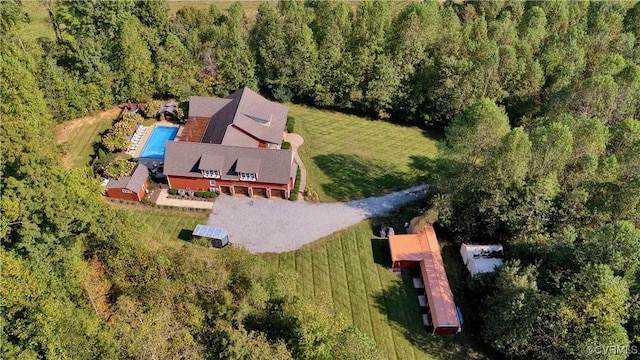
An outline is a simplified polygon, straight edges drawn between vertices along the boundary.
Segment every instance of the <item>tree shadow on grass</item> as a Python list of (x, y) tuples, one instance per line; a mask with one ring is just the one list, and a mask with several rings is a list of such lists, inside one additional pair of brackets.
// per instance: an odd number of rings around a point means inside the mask
[(192, 230), (185, 229), (181, 229), (178, 235), (178, 238), (181, 240), (186, 241), (190, 241), (192, 236)]
[(371, 244), (373, 259), (375, 263), (385, 267), (390, 267), (392, 263), (391, 256), (388, 239), (383, 239), (371, 238)]
[(416, 185), (416, 175), (396, 171), (394, 167), (352, 155), (339, 154), (316, 155), (313, 159), (317, 166), (332, 180), (330, 184), (323, 184), (324, 191), (338, 201), (348, 201), (386, 194), (395, 191), (407, 188)]
[(422, 315), (417, 299), (418, 293), (414, 287), (410, 276), (399, 276), (399, 280), (389, 287), (374, 294), (375, 306), (380, 313), (385, 315), (391, 326), (399, 331), (413, 345), (436, 358), (443, 359), (484, 359), (488, 358), (481, 345), (464, 333), (453, 335), (430, 335), (422, 324)]

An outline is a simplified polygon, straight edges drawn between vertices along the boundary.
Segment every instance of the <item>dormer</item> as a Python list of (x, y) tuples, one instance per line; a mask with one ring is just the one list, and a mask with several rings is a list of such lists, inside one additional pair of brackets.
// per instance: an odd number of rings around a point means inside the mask
[(244, 158), (240, 157), (242, 158), (238, 158), (236, 165), (236, 173), (238, 174), (239, 180), (244, 181), (257, 181), (260, 165), (261, 160), (254, 158)]
[(203, 177), (208, 178), (213, 178), (218, 179), (221, 177), (222, 169), (224, 162), (224, 158), (223, 156), (207, 153), (206, 153), (201, 156), (198, 169), (200, 170)]

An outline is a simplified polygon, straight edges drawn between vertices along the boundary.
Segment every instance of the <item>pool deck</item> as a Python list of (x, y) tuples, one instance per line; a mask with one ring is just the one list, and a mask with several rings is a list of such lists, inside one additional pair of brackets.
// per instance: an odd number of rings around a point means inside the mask
[[(170, 122), (164, 121), (160, 121), (148, 127), (148, 128), (145, 134), (142, 138), (136, 150), (128, 150), (126, 153), (130, 155), (135, 159), (140, 159), (140, 155), (145, 147), (147, 142), (156, 126), (175, 127), (179, 127), (178, 134), (182, 131), (182, 126)], [(153, 160), (159, 161), (158, 160), (162, 161), (162, 159), (157, 159), (157, 158)]]

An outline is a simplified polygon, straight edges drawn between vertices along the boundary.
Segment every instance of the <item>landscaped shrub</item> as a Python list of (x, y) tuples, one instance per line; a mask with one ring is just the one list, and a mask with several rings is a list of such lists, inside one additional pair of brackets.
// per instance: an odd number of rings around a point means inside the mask
[(299, 167), (297, 170), (296, 179), (294, 187), (291, 191), (290, 198), (289, 196), (289, 200), (294, 201), (296, 201), (298, 197), (299, 189), (299, 184), (301, 175), (301, 171)]
[(288, 133), (292, 133), (294, 132), (295, 124), (295, 118), (292, 116), (288, 116), (287, 118), (286, 129)]
[(201, 198), (205, 197), (204, 194), (206, 194), (202, 191), (197, 191), (196, 193), (195, 191), (195, 196), (199, 198)]
[(116, 157), (114, 161), (105, 167), (104, 172), (105, 175), (110, 178), (119, 178), (124, 177), (129, 175), (133, 169), (135, 165), (135, 163), (126, 160), (120, 157)]
[(284, 142), (283, 143), (281, 147), (283, 149), (290, 149), (291, 147), (291, 143), (286, 141)]
[(115, 122), (102, 138), (102, 144), (110, 152), (126, 150), (130, 144), (130, 142), (127, 137), (131, 135), (136, 131), (136, 127), (138, 123), (142, 123), (144, 119), (138, 114), (129, 113), (122, 116), (122, 118)]
[(215, 198), (219, 195), (215, 192), (208, 192), (206, 193), (208, 198)]
[(313, 188), (309, 187), (307, 187), (304, 192), (304, 197), (306, 201), (318, 202), (319, 200), (319, 194)]
[(291, 102), (293, 95), (292, 91), (286, 86), (284, 85), (280, 85), (282, 86), (278, 86), (273, 90), (272, 94), (275, 100), (276, 100), (283, 103)]
[(176, 188), (172, 188), (168, 190), (168, 193), (171, 195), (177, 195), (178, 193), (178, 189)]
[(158, 113), (158, 111), (164, 102), (162, 100), (154, 99), (146, 103), (146, 107), (144, 112), (147, 118), (155, 118)]

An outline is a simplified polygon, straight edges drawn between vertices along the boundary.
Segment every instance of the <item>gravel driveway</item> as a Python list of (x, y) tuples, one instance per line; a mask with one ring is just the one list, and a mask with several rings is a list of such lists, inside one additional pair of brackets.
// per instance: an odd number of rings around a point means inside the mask
[(232, 244), (243, 246), (253, 253), (274, 252), (284, 252), (294, 250), (306, 244), (358, 223), (364, 219), (384, 214), (393, 208), (423, 198), (429, 185), (424, 185), (379, 197), (375, 197), (344, 203), (315, 204), (298, 201), (273, 200), (260, 198), (245, 198), (224, 196), (217, 198), (207, 224), (227, 229)]

